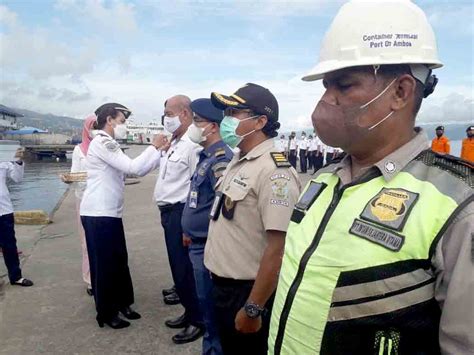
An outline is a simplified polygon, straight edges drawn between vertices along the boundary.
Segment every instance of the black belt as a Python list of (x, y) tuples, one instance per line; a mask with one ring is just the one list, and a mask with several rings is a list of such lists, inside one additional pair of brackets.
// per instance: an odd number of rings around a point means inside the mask
[(174, 204), (170, 204), (160, 205), (158, 206), (160, 211), (162, 212), (166, 212), (177, 209), (181, 209), (184, 208), (185, 203), (176, 203)]
[(246, 286), (250, 285), (250, 286), (254, 284), (255, 280), (241, 280), (229, 278), (224, 278), (217, 275), (211, 272), (211, 276), (212, 280), (216, 285), (221, 286)]

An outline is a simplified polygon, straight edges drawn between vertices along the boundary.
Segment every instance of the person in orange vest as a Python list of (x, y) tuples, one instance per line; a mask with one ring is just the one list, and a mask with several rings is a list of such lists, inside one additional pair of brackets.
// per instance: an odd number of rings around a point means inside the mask
[(474, 162), (474, 124), (473, 126), (469, 126), (466, 130), (467, 136), (467, 138), (463, 139), (462, 143), (461, 156), (462, 159), (472, 162)]
[(436, 137), (432, 139), (431, 149), (435, 152), (443, 154), (450, 154), (450, 143), (449, 139), (445, 136), (444, 135), (444, 126), (438, 126), (436, 129)]

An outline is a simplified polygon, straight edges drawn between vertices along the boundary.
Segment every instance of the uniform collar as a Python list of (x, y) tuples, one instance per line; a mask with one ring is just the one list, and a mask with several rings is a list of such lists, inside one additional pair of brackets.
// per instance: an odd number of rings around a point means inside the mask
[(215, 154), (215, 152), (219, 149), (225, 148), (225, 143), (221, 140), (219, 140), (207, 148), (202, 150), (201, 155), (205, 155), (206, 157), (210, 157)]
[(103, 130), (98, 130), (97, 134), (106, 135), (106, 136), (111, 138), (114, 139), (114, 138), (105, 131)]
[(267, 139), (256, 146), (252, 149), (244, 156), (239, 159), (239, 161), (246, 159), (247, 160), (251, 160), (259, 157), (269, 151), (274, 147), (273, 140), (271, 139)]
[[(375, 164), (374, 165), (381, 173), (387, 182), (391, 181), (402, 169), (423, 151), (429, 148), (429, 141), (425, 132), (421, 128), (414, 138)], [(350, 155), (346, 155), (339, 163), (334, 164), (330, 172), (338, 172), (338, 174), (342, 179), (342, 175), (350, 174), (351, 164), (351, 159)]]

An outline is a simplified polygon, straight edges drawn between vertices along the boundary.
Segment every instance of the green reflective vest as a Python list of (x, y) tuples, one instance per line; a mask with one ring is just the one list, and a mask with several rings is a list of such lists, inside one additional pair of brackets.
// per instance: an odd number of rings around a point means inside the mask
[(360, 181), (340, 187), (338, 176), (324, 171), (313, 180), (313, 184), (319, 184), (320, 193), (301, 220), (291, 222), (288, 230), (283, 261), (272, 315), (269, 339), (269, 354), (434, 354), (439, 353), (438, 334), (440, 308), (434, 298), (435, 276), (431, 267), (431, 259), (437, 243), (458, 211), (474, 199), (472, 168), (426, 150), (388, 182), (378, 173), (363, 177)]

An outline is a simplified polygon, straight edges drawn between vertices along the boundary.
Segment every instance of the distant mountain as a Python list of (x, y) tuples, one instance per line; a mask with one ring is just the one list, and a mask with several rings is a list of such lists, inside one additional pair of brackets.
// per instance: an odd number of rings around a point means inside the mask
[(18, 117), (17, 120), (19, 126), (30, 126), (47, 130), (50, 132), (58, 133), (62, 133), (70, 135), (74, 135), (81, 131), (83, 125), (83, 121), (75, 118), (64, 116), (59, 116), (52, 114), (43, 114), (33, 111), (23, 109), (13, 108), (13, 110), (25, 116), (23, 117)]

